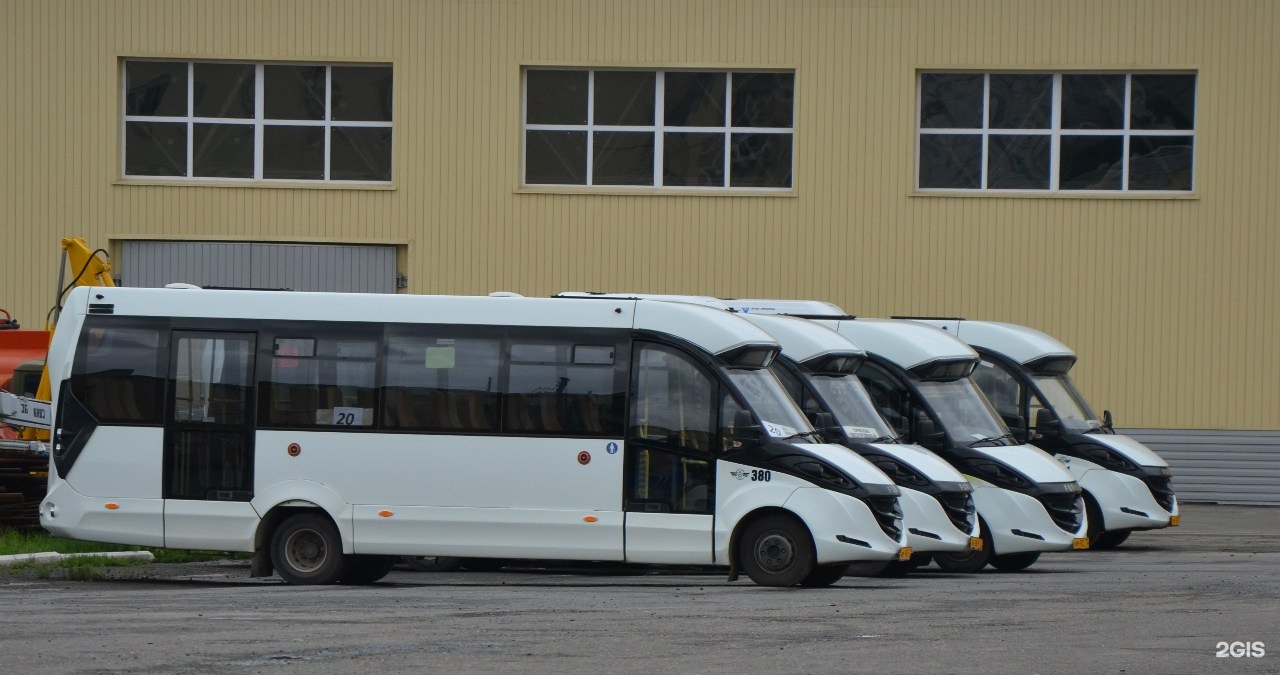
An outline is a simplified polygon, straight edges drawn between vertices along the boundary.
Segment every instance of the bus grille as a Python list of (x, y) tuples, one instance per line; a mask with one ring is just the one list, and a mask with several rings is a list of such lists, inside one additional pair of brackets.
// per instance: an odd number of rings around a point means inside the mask
[(977, 511), (970, 492), (957, 492), (943, 492), (936, 495), (946, 514), (956, 528), (961, 531), (967, 533), (971, 532), (973, 527), (973, 517)]
[(873, 496), (866, 498), (866, 502), (884, 533), (896, 541), (901, 539), (902, 531), (902, 520), (903, 514), (896, 496), (885, 495), (883, 496)]
[(1077, 494), (1057, 494), (1053, 495), (1040, 495), (1040, 500), (1057, 526), (1070, 533), (1074, 533), (1079, 530), (1084, 512), (1083, 499)]
[(1174, 506), (1175, 498), (1171, 483), (1170, 477), (1164, 476), (1149, 476), (1144, 479), (1157, 503), (1167, 511), (1172, 511)]

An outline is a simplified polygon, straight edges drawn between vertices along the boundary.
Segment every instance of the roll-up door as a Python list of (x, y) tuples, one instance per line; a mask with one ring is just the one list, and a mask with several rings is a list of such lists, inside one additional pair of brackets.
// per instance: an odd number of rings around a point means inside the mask
[(136, 287), (161, 287), (170, 283), (183, 282), (205, 287), (284, 289), (304, 291), (394, 293), (396, 287), (395, 246), (381, 245), (280, 244), (271, 243), (227, 242), (124, 241), (115, 275), (122, 285)]
[(1280, 431), (1149, 429), (1117, 429), (1151, 448), (1167, 461), (1174, 471), (1173, 486), (1179, 499), (1185, 501), (1209, 501), (1227, 503), (1280, 504)]

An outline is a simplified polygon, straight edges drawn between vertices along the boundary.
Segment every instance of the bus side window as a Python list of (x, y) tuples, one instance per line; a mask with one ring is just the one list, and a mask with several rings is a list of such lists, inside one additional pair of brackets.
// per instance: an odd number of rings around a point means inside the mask
[(909, 392), (894, 376), (873, 363), (867, 362), (856, 372), (882, 416), (899, 435), (910, 436), (913, 419)]
[(262, 393), (262, 426), (294, 428), (329, 427), (372, 427), (376, 420), (377, 397), (376, 378), (378, 355), (378, 341), (373, 331), (335, 324), (312, 324), (304, 328), (310, 335), (299, 335), (286, 325), (276, 328), (278, 336), (263, 341), (261, 354), (266, 365), (259, 388)]
[(161, 424), (163, 417), (163, 395), (167, 365), (167, 346), (162, 340), (163, 326), (155, 321), (126, 317), (89, 316), (79, 339), (70, 382), (71, 393), (103, 424)]
[(430, 327), (395, 328), (388, 336), (382, 386), (382, 395), (385, 407), (382, 422), (385, 428), (443, 432), (481, 432), (496, 433), (499, 429), (500, 394), (498, 390), (501, 362), (501, 342), (496, 332), (464, 334), (454, 329), (443, 330)]
[(626, 360), (622, 345), (579, 341), (578, 337), (559, 339), (530, 336), (513, 338), (507, 351), (507, 384), (504, 399), (504, 432), (519, 434), (554, 435), (588, 435), (618, 437), (621, 433), (622, 412), (625, 398)]
[[(1005, 423), (1011, 427), (1018, 427), (1024, 424), (1021, 418), (1021, 404), (1024, 393), (1024, 388), (1020, 381), (1000, 365), (983, 359), (973, 373), (974, 381), (997, 411)], [(1034, 410), (1030, 419), (1034, 420)]]

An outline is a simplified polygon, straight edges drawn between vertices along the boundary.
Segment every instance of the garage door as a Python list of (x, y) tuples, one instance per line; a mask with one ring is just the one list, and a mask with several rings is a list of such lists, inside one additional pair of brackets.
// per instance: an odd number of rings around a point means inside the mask
[(121, 285), (136, 287), (161, 287), (170, 283), (183, 282), (205, 287), (284, 289), (300, 291), (394, 293), (396, 286), (395, 247), (375, 245), (323, 245), (222, 242), (125, 241), (116, 270)]

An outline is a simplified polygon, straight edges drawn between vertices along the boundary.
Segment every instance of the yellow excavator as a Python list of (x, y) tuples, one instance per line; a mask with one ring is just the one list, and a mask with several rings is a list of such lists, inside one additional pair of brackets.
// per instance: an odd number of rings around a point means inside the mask
[[(46, 319), (44, 330), (21, 330), (16, 321), (5, 321), (0, 332), (0, 349), (8, 358), (0, 359), (6, 372), (0, 374), (0, 380), (6, 380), (11, 391), (0, 390), (0, 460), (6, 468), (0, 488), (0, 527), (23, 529), (38, 529), (38, 505), (45, 493), (52, 407), (50, 382), (44, 356), (52, 339), (63, 298), (75, 286), (114, 286), (109, 257), (103, 249), (92, 249), (80, 238), (61, 239), (63, 252), (56, 300)], [(69, 284), (63, 285), (68, 266), (75, 275)], [(38, 385), (31, 387), (38, 376)]]
[[(59, 287), (54, 306), (46, 318), (45, 330), (47, 334), (46, 348), (52, 340), (63, 299), (70, 290), (77, 286), (115, 286), (108, 254), (104, 249), (92, 249), (82, 238), (65, 238), (60, 241), (63, 252), (59, 275)], [(25, 397), (6, 392), (0, 393), (0, 423), (7, 423), (21, 428), (20, 437), (21, 441), (47, 443), (49, 439), (49, 431), (51, 388), (47, 367), (41, 365), (41, 375), (34, 397)], [(68, 266), (76, 275), (65, 286), (61, 283), (66, 277)], [(28, 362), (19, 367), (31, 368), (32, 363)]]

